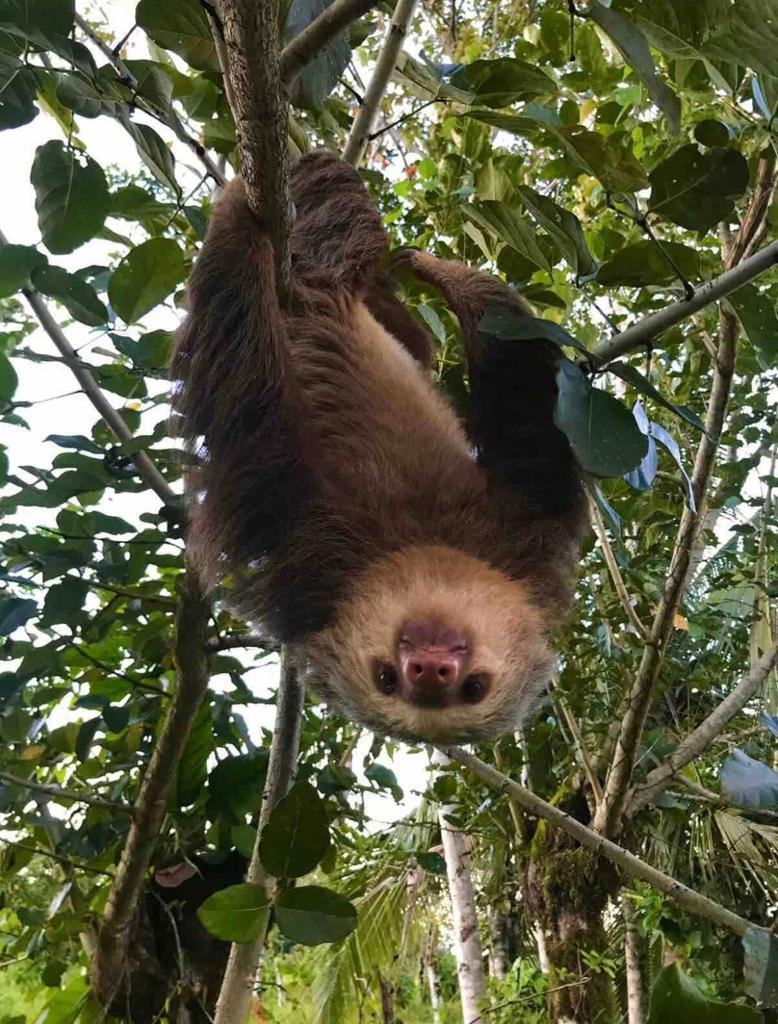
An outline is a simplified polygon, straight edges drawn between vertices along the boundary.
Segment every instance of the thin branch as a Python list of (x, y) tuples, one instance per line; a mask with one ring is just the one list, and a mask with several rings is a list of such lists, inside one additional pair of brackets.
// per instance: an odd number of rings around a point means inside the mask
[(380, 0), (335, 0), (322, 13), (311, 22), (286, 45), (281, 54), (280, 61), (280, 75), (283, 82), (290, 83), (308, 63), (328, 45), (339, 32), (377, 6)]
[[(259, 819), (256, 842), (246, 877), (246, 882), (268, 886), (273, 882), (266, 875), (259, 859), (259, 843), (262, 831), (273, 808), (289, 789), (297, 767), (300, 729), (304, 702), (304, 687), (296, 671), (286, 662), (282, 667), (277, 700), (277, 710), (262, 806)], [(265, 932), (252, 942), (232, 945), (215, 1012), (215, 1024), (234, 1024), (247, 1018), (258, 963), (265, 945), (266, 936)]]
[(389, 30), (378, 58), (362, 104), (353, 122), (343, 154), (343, 159), (354, 166), (358, 166), (364, 155), (379, 107), (396, 64), (416, 6), (416, 0), (398, 0)]
[(593, 793), (595, 804), (599, 805), (603, 797), (602, 786), (596, 772), (582, 732), (576, 719), (569, 707), (561, 691), (555, 687), (552, 698), (559, 706), (572, 735), (580, 762)]
[(287, 154), (287, 135), (288, 107), (285, 91), (280, 79), (277, 4), (271, 0), (222, 0), (221, 11), (228, 62), (227, 68), (235, 105), (232, 111), (236, 126), (243, 178), (249, 207), (266, 224), (274, 248), (276, 264), (276, 284), (283, 304), (288, 290), (290, 263), (288, 243), (291, 206)]
[(548, 803), (474, 755), (456, 746), (446, 746), (441, 748), (451, 759), (467, 767), (484, 782), (519, 802), (528, 812), (561, 828), (587, 848), (611, 861), (629, 877), (640, 879), (671, 898), (682, 908), (726, 928), (741, 936), (750, 928), (763, 929), (669, 876), (586, 826), (560, 809)]
[(54, 784), (44, 784), (0, 770), (0, 781), (27, 789), (31, 791), (45, 794), (63, 800), (80, 803), (126, 815), (132, 816), (133, 812), (132, 808), (128, 805), (64, 788)]
[(778, 264), (778, 240), (696, 289), (692, 298), (678, 301), (646, 317), (599, 345), (588, 355), (593, 365), (602, 366), (627, 353), (644, 347), (659, 335), (691, 316), (696, 312), (718, 301)]
[[(211, 158), (202, 144), (187, 132), (171, 105), (163, 111), (169, 118), (168, 122), (178, 138), (192, 150), (203, 165), (210, 177), (219, 185), (225, 185), (225, 178)], [(116, 69), (130, 88), (137, 92), (139, 85), (138, 81), (112, 47), (102, 39), (82, 16), (75, 14), (75, 23), (84, 34), (104, 55)], [(156, 116), (157, 110), (144, 100), (139, 104), (144, 108), (148, 107), (150, 112)]]
[[(604, 798), (595, 815), (594, 828), (608, 836), (619, 830), (627, 799), (638, 747), (651, 702), (652, 693), (672, 631), (692, 555), (702, 521), (719, 441), (725, 420), (734, 372), (739, 323), (735, 315), (721, 308), (719, 318), (719, 339), (705, 421), (705, 431), (700, 439), (691, 478), (694, 511), (685, 505), (678, 529), (665, 584), (630, 692), (604, 788)], [(733, 261), (740, 259), (745, 245), (759, 225), (753, 226), (746, 212), (743, 223), (733, 244), (726, 248), (725, 262), (729, 271)], [(757, 205), (764, 211), (762, 192), (765, 186), (764, 168), (760, 164), (756, 187), (749, 206)], [(762, 157), (772, 172), (775, 155), (771, 151)], [(778, 259), (778, 242), (773, 260)]]
[(633, 815), (649, 804), (671, 783), (680, 770), (703, 753), (723, 730), (729, 722), (748, 702), (758, 691), (778, 661), (778, 646), (766, 653), (700, 725), (678, 745), (676, 749), (657, 767), (650, 772), (643, 783), (634, 789), (627, 814)]
[(120, 587), (105, 583), (92, 580), (86, 580), (87, 585), (92, 589), (105, 591), (132, 600), (142, 601), (159, 605), (169, 609), (173, 609), (177, 606), (175, 600), (158, 595), (147, 594), (127, 588)]
[(590, 500), (590, 508), (593, 526), (612, 580), (614, 588), (628, 618), (640, 637), (645, 640), (647, 636), (647, 631), (637, 614), (631, 600), (622, 576), (612, 547), (609, 540), (606, 527), (598, 506), (595, 501)]
[(209, 653), (235, 649), (254, 648), (260, 648), (267, 653), (278, 653), (279, 647), (277, 643), (263, 636), (246, 634), (242, 636), (227, 637), (214, 639), (208, 642), (206, 648)]
[(141, 784), (134, 811), (134, 819), (125, 843), (108, 900), (99, 937), (98, 948), (92, 963), (92, 984), (104, 1006), (109, 1005), (125, 984), (128, 961), (128, 946), (151, 858), (165, 815), (168, 794), (193, 722), (207, 688), (209, 676), (205, 651), (210, 609), (194, 572), (188, 569), (181, 578), (175, 642), (176, 690)]
[(10, 841), (7, 845), (7, 849), (21, 849), (40, 856), (51, 859), (73, 870), (82, 871), (89, 874), (94, 874), (112, 878), (112, 873), (103, 869), (96, 868), (86, 863), (73, 860), (73, 859), (58, 854), (51, 850), (21, 842)]

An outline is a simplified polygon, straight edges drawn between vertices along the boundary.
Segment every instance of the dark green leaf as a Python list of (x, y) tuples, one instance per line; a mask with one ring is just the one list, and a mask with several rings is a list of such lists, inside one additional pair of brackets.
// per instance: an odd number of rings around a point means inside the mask
[(267, 897), (263, 886), (255, 884), (243, 883), (216, 892), (199, 907), (197, 914), (200, 921), (209, 932), (218, 938), (228, 942), (244, 943), (252, 941), (262, 935), (267, 925), (269, 910)]
[(115, 115), (117, 108), (116, 100), (105, 95), (105, 91), (101, 89), (93, 81), (74, 73), (64, 73), (58, 83), (56, 95), (61, 104), (75, 113), (88, 118), (95, 118), (101, 114)]
[(555, 424), (567, 435), (577, 459), (584, 470), (598, 477), (614, 477), (623, 475), (638, 466), (646, 454), (648, 445), (646, 436), (639, 429), (632, 414), (623, 404), (601, 390), (593, 388), (578, 366), (564, 358), (557, 373), (558, 394), (555, 416)]
[(49, 32), (55, 32), (66, 36), (71, 32), (74, 22), (75, 0), (0, 0), (0, 23), (11, 22), (25, 30), (40, 29)]
[(50, 588), (47, 592), (43, 608), (42, 625), (47, 626), (60, 623), (74, 623), (80, 619), (89, 585), (81, 579), (71, 576), (66, 576), (61, 582)]
[[(81, 435), (63, 435), (54, 434), (46, 436), (45, 440), (56, 444), (61, 447), (82, 451), (86, 451), (101, 455), (104, 455), (104, 450), (88, 438)], [(72, 515), (72, 513), (64, 513), (63, 511), (62, 515)]]
[(580, 342), (561, 327), (552, 321), (523, 315), (513, 310), (497, 307), (489, 307), (485, 312), (478, 326), (479, 331), (506, 340), (530, 341), (535, 340), (549, 340), (561, 347), (569, 346), (584, 352), (588, 351)]
[(0, 601), (0, 636), (8, 636), (25, 623), (37, 613), (38, 607), (35, 600), (12, 597)]
[(267, 751), (261, 751), (252, 755), (233, 756), (225, 758), (209, 772), (208, 787), (213, 804), (221, 814), (229, 814), (236, 818), (241, 818), (257, 809), (261, 800), (267, 764)]
[(750, 284), (741, 287), (728, 296), (728, 302), (732, 306), (759, 358), (761, 365), (766, 369), (773, 369), (778, 363), (778, 317), (775, 304), (764, 292), (760, 292), (755, 285)]
[(696, 140), (703, 145), (710, 148), (726, 146), (729, 141), (729, 134), (725, 125), (719, 121), (712, 119), (706, 119), (697, 123), (694, 128), (694, 136)]
[(515, 58), (504, 57), (491, 60), (477, 60), (459, 69), (450, 79), (451, 85), (471, 94), (473, 98), (489, 107), (498, 108), (508, 106), (522, 98), (557, 94), (557, 84), (537, 66)]
[(75, 319), (89, 326), (100, 326), (108, 321), (108, 311), (99, 298), (93, 287), (75, 275), (55, 266), (47, 265), (34, 269), (31, 276), (32, 284), (42, 293), (61, 302)]
[(166, 371), (168, 358), (172, 343), (172, 336), (169, 331), (155, 330), (144, 334), (136, 341), (112, 333), (111, 338), (117, 350), (132, 360), (133, 365), (146, 371), (155, 370), (162, 372)]
[(745, 988), (748, 994), (761, 1003), (771, 1006), (778, 1006), (778, 937), (762, 928), (750, 927), (742, 939), (744, 951), (744, 972)]
[(111, 305), (127, 324), (135, 322), (164, 299), (186, 277), (187, 267), (183, 253), (175, 241), (165, 238), (153, 238), (132, 249), (119, 265), (109, 280), (108, 294)]
[(31, 122), (39, 111), (34, 102), (37, 94), (37, 82), (35, 73), (15, 57), (0, 53), (0, 130), (16, 128)]
[(684, 420), (697, 429), (704, 432), (705, 428), (703, 422), (696, 413), (684, 406), (676, 405), (669, 400), (639, 371), (634, 367), (626, 363), (616, 362), (608, 364), (608, 372), (612, 372), (630, 384), (643, 395), (651, 398), (659, 404)]
[(746, 808), (771, 811), (778, 810), (778, 773), (766, 764), (750, 757), (740, 750), (736, 748), (727, 759), (722, 769), (720, 778), (722, 794), (735, 805)]
[(147, 125), (139, 124), (124, 118), (121, 122), (134, 141), (139, 155), (156, 179), (163, 185), (170, 188), (176, 195), (180, 194), (180, 189), (175, 177), (175, 159), (171, 150), (155, 130)]
[(505, 203), (494, 201), (484, 201), (476, 204), (463, 206), (462, 211), (465, 217), (495, 235), (537, 266), (546, 269), (550, 269), (549, 260), (537, 244), (534, 231), (520, 216)]
[(688, 144), (657, 165), (650, 174), (651, 193), (648, 210), (692, 231), (706, 231), (725, 219), (734, 209), (735, 200), (745, 192), (749, 178), (748, 165), (744, 157), (734, 149), (715, 147), (702, 153), (695, 144)]
[(98, 717), (82, 722), (78, 729), (75, 745), (75, 752), (79, 761), (84, 762), (88, 761), (95, 734), (102, 723), (99, 715)]
[(605, 6), (597, 0), (593, 0), (587, 15), (605, 32), (616, 46), (624, 59), (639, 75), (653, 101), (665, 114), (670, 130), (673, 134), (677, 133), (680, 123), (680, 102), (675, 94), (659, 77), (645, 37), (638, 26), (617, 10)]
[(262, 832), (259, 849), (262, 865), (273, 876), (281, 878), (298, 878), (312, 871), (322, 859), (330, 843), (328, 819), (323, 801), (314, 788), (308, 782), (297, 782), (273, 810)]
[(127, 727), (129, 720), (129, 707), (110, 704), (102, 709), (102, 717), (108, 730), (114, 734), (118, 734), (124, 731)]
[(19, 245), (8, 244), (0, 246), (0, 299), (9, 296), (29, 285), (31, 272), (36, 268), (46, 264), (46, 257), (33, 247)]
[[(694, 280), (700, 277), (699, 255), (696, 250), (680, 243), (665, 241), (660, 246), (655, 242), (647, 240), (630, 245), (616, 252), (597, 272), (597, 282), (605, 287), (635, 287), (664, 285), (680, 281), (672, 263), (677, 266), (687, 280)], [(663, 256), (663, 250), (668, 254)]]
[(415, 855), (418, 862), (424, 870), (435, 875), (442, 876), (446, 876), (446, 865), (444, 857), (438, 853), (422, 851), (418, 851)]
[(256, 828), (246, 825), (239, 825), (231, 827), (230, 834), (232, 843), (239, 852), (248, 859), (252, 856), (256, 840)]
[[(323, 104), (337, 84), (351, 57), (351, 48), (348, 36), (348, 32), (345, 28), (333, 38), (321, 52), (305, 65), (292, 86), (292, 99), (298, 105), (318, 108)], [(286, 23), (286, 41), (290, 40), (296, 36), (329, 6), (328, 0), (292, 0)]]
[(136, 8), (136, 21), (159, 46), (177, 53), (191, 66), (200, 70), (220, 70), (212, 35), (206, 14), (198, 0), (165, 0), (164, 4), (156, 0), (140, 0)]
[(745, 65), (762, 74), (778, 77), (778, 22), (774, 0), (738, 0), (729, 9), (727, 19), (719, 32), (705, 44), (704, 51), (710, 59), (730, 62), (736, 65)]
[(102, 226), (108, 211), (108, 193), (104, 174), (100, 166), (89, 157), (79, 158), (74, 150), (68, 150), (62, 143), (51, 141), (37, 148), (30, 178), (35, 189), (38, 220), (44, 243), (49, 250), (56, 253), (69, 253), (93, 237)]
[(214, 744), (214, 726), (211, 705), (209, 701), (203, 701), (196, 715), (181, 756), (176, 775), (175, 799), (179, 807), (187, 806), (195, 802), (207, 778), (207, 761), (213, 752)]
[(529, 212), (551, 236), (575, 271), (577, 277), (586, 280), (597, 270), (597, 265), (589, 250), (580, 222), (576, 216), (563, 208), (547, 197), (526, 186), (519, 186), (517, 190)]
[(763, 1024), (763, 1017), (759, 1012), (744, 1005), (720, 1002), (707, 997), (693, 980), (676, 963), (660, 971), (651, 991), (648, 1024)]
[(353, 905), (343, 896), (319, 886), (308, 886), (286, 890), (276, 904), (276, 917), (279, 929), (286, 937), (294, 942), (310, 946), (336, 941), (345, 937), (353, 931), (357, 923), (357, 912)]

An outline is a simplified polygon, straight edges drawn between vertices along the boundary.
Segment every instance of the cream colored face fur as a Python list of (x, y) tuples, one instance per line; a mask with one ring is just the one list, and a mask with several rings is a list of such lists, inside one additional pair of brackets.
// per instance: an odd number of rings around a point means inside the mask
[[(302, 652), (312, 685), (344, 711), (380, 733), (429, 741), (464, 740), (495, 735), (517, 726), (525, 718), (552, 672), (553, 656), (545, 638), (545, 627), (523, 584), (471, 557), (446, 547), (426, 546), (405, 549), (372, 566), (368, 577), (356, 586), (336, 616), (336, 625), (320, 633)], [(414, 706), (395, 694), (381, 694), (374, 679), (374, 661), (395, 662), (399, 631), (403, 623), (433, 620), (447, 624), (465, 635), (472, 646), (471, 673), (487, 672), (492, 681), (482, 702), (430, 709)]]

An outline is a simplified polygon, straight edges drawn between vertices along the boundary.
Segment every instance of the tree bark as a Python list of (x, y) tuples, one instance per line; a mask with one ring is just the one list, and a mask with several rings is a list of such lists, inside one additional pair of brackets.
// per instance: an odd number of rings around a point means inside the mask
[(510, 956), (508, 936), (508, 916), (497, 907), (492, 906), (489, 912), (489, 940), (490, 938), (488, 961), (490, 975), (498, 980), (504, 980), (510, 968)]
[(625, 925), (625, 950), (627, 997), (627, 1016), (628, 1024), (644, 1024), (644, 991), (642, 965), (642, 948), (641, 938), (633, 905), (627, 896), (623, 894), (622, 901), (622, 909)]
[(394, 1001), (394, 986), (390, 980), (379, 974), (379, 982), (381, 999), (382, 1019), (382, 1024), (395, 1024)]
[(427, 941), (424, 956), (424, 966), (429, 992), (430, 1002), (432, 1010), (433, 1024), (442, 1024), (440, 990), (437, 969), (437, 936), (431, 929)]

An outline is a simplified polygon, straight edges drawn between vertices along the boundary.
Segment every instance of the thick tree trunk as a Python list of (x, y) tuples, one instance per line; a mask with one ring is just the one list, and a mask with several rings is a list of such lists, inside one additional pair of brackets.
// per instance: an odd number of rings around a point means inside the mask
[(625, 950), (627, 997), (627, 1016), (628, 1024), (644, 1024), (644, 994), (641, 949), (641, 940), (634, 908), (627, 896), (623, 897), (622, 909), (625, 925)]

